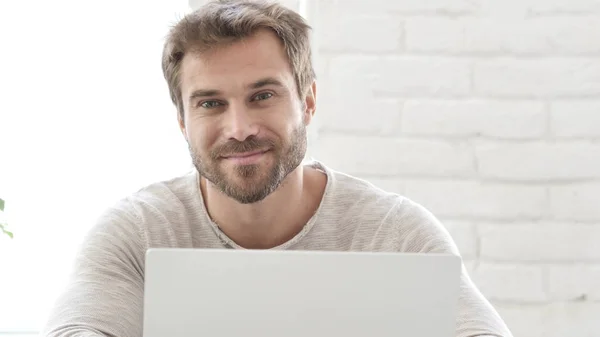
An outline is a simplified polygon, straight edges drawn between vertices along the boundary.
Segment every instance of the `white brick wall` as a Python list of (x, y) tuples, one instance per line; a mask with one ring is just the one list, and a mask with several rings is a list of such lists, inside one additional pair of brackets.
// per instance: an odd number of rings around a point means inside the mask
[(544, 270), (541, 266), (529, 265), (502, 264), (483, 262), (475, 269), (472, 276), (473, 280), (490, 301), (507, 301), (533, 303), (544, 302), (548, 297), (543, 287), (544, 281)]
[(600, 127), (600, 0), (306, 0), (315, 37), (315, 59), (318, 71), (318, 108), (311, 154), (335, 168), (363, 177), (389, 190), (399, 192), (425, 205), (444, 222), (460, 249), (475, 282), (503, 315), (515, 336), (541, 337), (600, 336)]
[(594, 143), (587, 141), (556, 142), (552, 141), (537, 142), (509, 142), (487, 141), (483, 142), (477, 141), (475, 147), (475, 152), (478, 162), (479, 173), (482, 178), (536, 182), (541, 181), (558, 181), (588, 179), (594, 179), (600, 175), (600, 143)]
[[(358, 175), (385, 175), (389, 176), (406, 175), (451, 176), (459, 177), (473, 175), (475, 171), (474, 155), (466, 142), (447, 142), (442, 140), (428, 139), (404, 139), (367, 135), (359, 137), (346, 133), (342, 134), (331, 132), (327, 133), (323, 132), (319, 138), (319, 142), (316, 149), (319, 157), (326, 158), (330, 165), (344, 168), (348, 173)], [(440, 162), (444, 162), (444, 166), (436, 165)]]
[[(547, 213), (548, 201), (546, 188), (542, 186), (523, 184), (486, 182), (475, 179), (468, 180), (458, 179), (440, 179), (424, 177), (417, 179), (401, 176), (394, 178), (381, 177), (371, 178), (365, 174), (365, 178), (391, 191), (403, 194), (424, 205), (439, 217), (443, 219), (482, 220), (491, 220), (514, 221), (521, 219), (529, 219), (534, 220), (541, 219)], [(326, 158), (325, 162), (333, 162), (333, 159)], [(431, 165), (440, 166), (439, 162)], [(445, 168), (445, 163), (440, 165)]]
[(436, 17), (438, 18), (422, 17), (420, 18), (408, 18), (405, 22), (407, 40), (406, 41), (407, 50), (411, 52), (434, 52), (458, 54), (475, 54), (494, 55), (505, 54), (542, 56), (551, 53), (562, 55), (596, 53), (600, 51), (600, 44), (591, 42), (600, 39), (600, 23), (593, 17), (584, 18), (575, 21), (568, 17), (538, 17), (519, 21), (494, 18), (471, 17), (458, 20), (452, 18)]
[(600, 303), (596, 302), (582, 301), (575, 302), (551, 302), (544, 304), (511, 304), (497, 303), (496, 306), (499, 311), (501, 316), (505, 319), (513, 332), (514, 336), (539, 337), (569, 337), (573, 336), (582, 337), (598, 337), (598, 317), (600, 317)]
[(544, 55), (537, 58), (499, 57), (483, 57), (473, 61), (473, 94), (483, 96), (493, 96), (505, 98), (526, 98), (535, 97), (541, 99), (548, 99), (565, 97), (582, 98), (600, 96), (600, 65), (597, 58), (577, 57), (548, 57)]
[(589, 101), (585, 100), (581, 101), (574, 100), (572, 101), (556, 101), (550, 104), (550, 132), (553, 137), (560, 139), (574, 138), (591, 139), (600, 139), (600, 101)]
[(600, 238), (600, 226), (587, 224), (548, 223), (543, 222), (532, 224), (481, 224), (479, 230), (482, 249), (480, 257), (486, 260), (508, 262), (527, 262), (531, 263), (542, 262), (571, 263), (575, 261), (580, 262), (593, 263), (600, 260), (600, 250), (598, 246), (598, 238)]
[(479, 136), (492, 138), (509, 139), (538, 139), (544, 136), (546, 132), (545, 124), (546, 116), (544, 103), (532, 101), (510, 101), (474, 99), (470, 100), (407, 100), (403, 107), (400, 132), (405, 135), (424, 136), (435, 138), (446, 137), (466, 138)]

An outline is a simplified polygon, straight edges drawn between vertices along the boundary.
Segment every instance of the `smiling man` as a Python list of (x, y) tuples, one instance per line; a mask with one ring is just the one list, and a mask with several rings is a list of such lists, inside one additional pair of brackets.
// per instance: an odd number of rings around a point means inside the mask
[[(142, 336), (145, 250), (157, 247), (191, 248), (275, 249), (436, 253), (459, 254), (454, 242), (439, 221), (423, 207), (402, 196), (381, 190), (367, 182), (334, 170), (317, 161), (304, 163), (307, 146), (307, 130), (316, 111), (317, 94), (308, 35), (309, 27), (298, 14), (277, 4), (234, 0), (212, 2), (183, 18), (171, 31), (165, 44), (162, 64), (181, 130), (188, 144), (195, 170), (189, 174), (153, 184), (124, 199), (107, 210), (87, 237), (78, 256), (71, 282), (53, 310), (44, 333), (48, 336)], [(463, 268), (456, 328), (456, 336), (512, 336), (499, 315), (473, 284)]]
[[(307, 73), (302, 79), (296, 79), (282, 42), (271, 28), (261, 27), (247, 33), (235, 32), (236, 27), (225, 27), (233, 30), (228, 34), (246, 34), (242, 41), (227, 41), (232, 38), (214, 37), (226, 40), (216, 43), (201, 40), (207, 37), (201, 34), (196, 41), (186, 41), (187, 46), (177, 40), (177, 33), (182, 34), (194, 28), (185, 22), (173, 35), (173, 49), (170, 54), (179, 56), (179, 73), (170, 73), (170, 67), (177, 67), (167, 62), (165, 74), (174, 85), (170, 88), (176, 104), (180, 106), (179, 124), (189, 145), (194, 164), (200, 173), (200, 185), (208, 213), (212, 221), (236, 244), (246, 248), (270, 248), (283, 244), (294, 237), (314, 214), (324, 191), (327, 179), (323, 172), (301, 166), (307, 149), (306, 129), (315, 111), (315, 86), (311, 68), (300, 70)], [(208, 15), (211, 9), (218, 18), (219, 11), (244, 12), (244, 7), (222, 6), (208, 7), (203, 14)], [(291, 41), (295, 48), (308, 50), (307, 41)], [(297, 64), (309, 65), (308, 53)], [(200, 49), (193, 52), (180, 52), (191, 47)], [(260, 17), (249, 18), (259, 23)], [(290, 31), (294, 35), (307, 33)]]

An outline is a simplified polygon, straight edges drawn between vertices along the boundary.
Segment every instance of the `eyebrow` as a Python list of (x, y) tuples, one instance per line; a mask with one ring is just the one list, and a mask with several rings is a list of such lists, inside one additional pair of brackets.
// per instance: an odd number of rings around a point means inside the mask
[[(284, 88), (284, 84), (280, 81), (272, 77), (266, 77), (252, 83), (247, 86), (248, 89), (258, 89), (270, 85), (279, 87)], [(214, 89), (199, 89), (195, 90), (190, 94), (189, 99), (190, 102), (195, 99), (203, 97), (212, 97), (217, 96), (222, 94), (222, 91)]]
[(257, 89), (266, 86), (271, 85), (280, 87), (284, 87), (284, 84), (280, 81), (272, 77), (268, 77), (259, 80), (249, 85), (248, 88), (253, 89)]

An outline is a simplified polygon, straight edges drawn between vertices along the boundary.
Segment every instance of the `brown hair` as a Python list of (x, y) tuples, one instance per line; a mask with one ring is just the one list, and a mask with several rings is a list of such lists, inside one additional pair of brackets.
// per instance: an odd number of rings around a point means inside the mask
[(195, 11), (187, 15), (171, 28), (164, 46), (162, 58), (162, 69), (169, 88), (171, 98), (179, 113), (183, 118), (183, 104), (180, 83), (180, 67), (183, 57), (188, 53), (203, 52), (217, 46), (234, 42), (250, 36), (260, 28), (268, 28), (275, 32), (281, 40), (289, 60), (295, 80), (299, 97), (303, 99), (304, 94), (315, 78), (315, 75), (311, 60), (311, 52), (309, 38), (309, 32), (311, 28), (299, 14), (275, 2), (251, 0), (213, 0)]

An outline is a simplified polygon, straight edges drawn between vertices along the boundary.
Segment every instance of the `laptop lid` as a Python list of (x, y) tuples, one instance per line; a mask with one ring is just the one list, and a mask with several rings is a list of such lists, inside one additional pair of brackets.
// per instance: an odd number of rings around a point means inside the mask
[(324, 336), (356, 337), (373, 336), (454, 337), (461, 265), (460, 257), (450, 255), (390, 253), (294, 251), (256, 250), (150, 249), (146, 256), (144, 320), (144, 337), (181, 337), (202, 336), (219, 337), (258, 336), (289, 337)]

